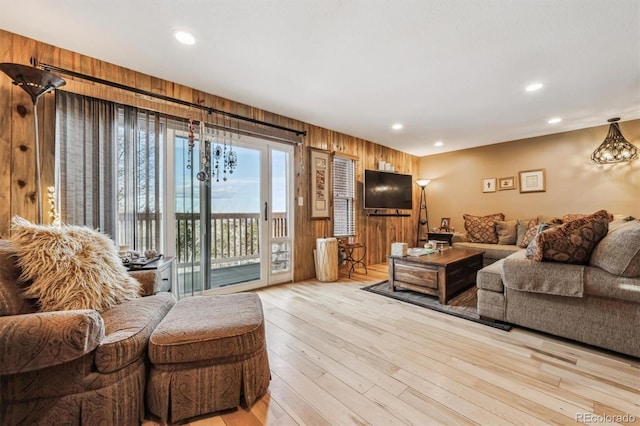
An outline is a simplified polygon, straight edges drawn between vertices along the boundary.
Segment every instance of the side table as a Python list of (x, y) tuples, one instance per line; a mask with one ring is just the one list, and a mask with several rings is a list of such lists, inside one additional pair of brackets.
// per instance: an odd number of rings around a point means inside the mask
[[(367, 266), (364, 262), (366, 255), (366, 245), (363, 243), (339, 243), (339, 248), (344, 250), (345, 254), (345, 261), (349, 263), (349, 271), (348, 276), (351, 277), (351, 274), (354, 270), (356, 265), (361, 264), (364, 268), (366, 273), (368, 274)], [(361, 248), (361, 253), (359, 257), (354, 257), (354, 251)]]
[(135, 276), (136, 271), (156, 271), (156, 282), (154, 288), (154, 292), (162, 292), (166, 291), (173, 292), (174, 269), (174, 257), (166, 257), (162, 256), (157, 259), (143, 265), (139, 265), (129, 266), (129, 271)]
[(451, 245), (452, 247), (452, 240), (454, 233), (452, 232), (428, 232), (427, 235), (427, 240), (446, 241), (450, 247)]

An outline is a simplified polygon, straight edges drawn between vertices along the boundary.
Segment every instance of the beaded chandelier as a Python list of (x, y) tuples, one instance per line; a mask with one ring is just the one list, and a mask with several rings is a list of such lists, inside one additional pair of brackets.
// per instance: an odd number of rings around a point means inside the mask
[(624, 138), (620, 131), (618, 123), (619, 118), (612, 118), (607, 121), (611, 124), (607, 135), (601, 145), (592, 153), (591, 158), (592, 161), (599, 164), (610, 164), (630, 161), (638, 157), (638, 149)]

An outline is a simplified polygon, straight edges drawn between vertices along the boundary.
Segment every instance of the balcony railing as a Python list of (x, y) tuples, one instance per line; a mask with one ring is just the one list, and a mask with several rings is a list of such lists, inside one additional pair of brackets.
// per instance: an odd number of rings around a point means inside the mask
[[(260, 243), (259, 229), (260, 213), (213, 213), (211, 217), (211, 257), (212, 263), (222, 263), (254, 259), (258, 259)], [(200, 213), (176, 213), (176, 256), (178, 264), (189, 264), (200, 261)], [(283, 238), (288, 236), (288, 229), (286, 217), (286, 213), (273, 213), (271, 224), (271, 235), (275, 238)]]

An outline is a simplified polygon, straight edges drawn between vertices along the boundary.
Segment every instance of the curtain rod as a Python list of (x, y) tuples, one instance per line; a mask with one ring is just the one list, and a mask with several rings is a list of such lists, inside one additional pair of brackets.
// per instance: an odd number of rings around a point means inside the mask
[(307, 136), (307, 131), (297, 130), (274, 124), (224, 111), (182, 100), (159, 94), (114, 82), (50, 65), (38, 62), (35, 58), (31, 58), (34, 66), (38, 66), (47, 71), (53, 71), (97, 83), (147, 96), (182, 105), (207, 111), (210, 114), (219, 114), (239, 120), (245, 121), (293, 133), (297, 136)]

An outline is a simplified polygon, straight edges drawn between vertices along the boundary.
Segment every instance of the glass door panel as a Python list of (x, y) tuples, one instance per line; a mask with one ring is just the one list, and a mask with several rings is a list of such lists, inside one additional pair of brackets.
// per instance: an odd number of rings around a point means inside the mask
[[(263, 204), (261, 190), (262, 153), (260, 149), (234, 143), (233, 149), (237, 156), (237, 168), (230, 174), (218, 173), (216, 178), (212, 176), (210, 188), (211, 196), (211, 288), (219, 288), (235, 284), (261, 280), (261, 208)], [(214, 161), (212, 166), (214, 176), (216, 168), (223, 167)]]
[[(223, 171), (221, 160), (216, 161), (215, 154), (218, 142), (207, 134), (205, 142), (199, 142), (198, 134), (191, 149), (186, 132), (171, 133), (171, 146), (174, 154), (169, 161), (174, 172), (170, 179), (175, 199), (174, 207), (175, 227), (169, 234), (175, 238), (175, 256), (177, 260), (177, 282), (180, 296), (188, 296), (208, 291), (221, 293), (243, 291), (273, 283), (291, 281), (293, 274), (292, 214), (293, 208), (293, 183), (291, 167), (294, 147), (243, 136), (240, 140), (233, 139), (233, 149), (237, 157), (237, 166), (232, 173)], [(205, 181), (198, 180), (198, 173), (204, 171), (209, 179)], [(209, 157), (201, 158), (200, 152), (210, 152)]]
[(271, 185), (270, 198), (271, 214), (271, 223), (269, 236), (271, 248), (270, 271), (269, 284), (280, 282), (290, 281), (292, 277), (292, 251), (291, 226), (292, 222), (290, 218), (292, 193), (291, 189), (290, 168), (292, 150), (287, 147), (277, 148), (273, 146), (270, 150), (270, 157), (271, 163), (269, 180)]
[(200, 186), (196, 176), (198, 172), (198, 165), (200, 154), (199, 144), (198, 140), (190, 150), (186, 132), (176, 132), (171, 134), (174, 154), (171, 158), (173, 163), (174, 212), (175, 218), (174, 234), (175, 244), (175, 256), (177, 264), (177, 285), (179, 293), (179, 297), (192, 295), (200, 293), (204, 290), (204, 280), (200, 273), (201, 249), (201, 219)]

